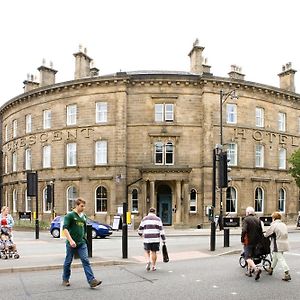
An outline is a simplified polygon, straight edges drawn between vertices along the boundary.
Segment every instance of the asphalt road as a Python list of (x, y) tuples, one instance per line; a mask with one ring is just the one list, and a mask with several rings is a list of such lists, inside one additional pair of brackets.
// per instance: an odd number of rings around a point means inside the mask
[(277, 269), (272, 277), (263, 272), (260, 280), (256, 282), (253, 278), (249, 278), (244, 275), (244, 270), (238, 264), (239, 255), (235, 254), (197, 259), (171, 261), (165, 264), (160, 263), (156, 272), (148, 272), (144, 269), (145, 264), (134, 264), (123, 266), (94, 267), (96, 277), (103, 280), (102, 285), (96, 289), (89, 289), (82, 269), (73, 269), (70, 288), (61, 286), (61, 270), (0, 274), (1, 291), (0, 298), (4, 300), (27, 299), (108, 299), (122, 299), (126, 300), (145, 299), (181, 300), (198, 299), (226, 300), (239, 299), (289, 299), (299, 299), (300, 273), (299, 257), (296, 253), (286, 255), (287, 261), (291, 268), (292, 282), (285, 282), (281, 280), (282, 270)]

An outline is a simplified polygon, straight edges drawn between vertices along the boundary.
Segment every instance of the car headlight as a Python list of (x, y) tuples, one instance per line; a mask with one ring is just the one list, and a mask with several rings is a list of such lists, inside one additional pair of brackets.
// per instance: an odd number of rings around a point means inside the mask
[(107, 227), (103, 225), (98, 225), (98, 228), (101, 229), (106, 229), (107, 231)]

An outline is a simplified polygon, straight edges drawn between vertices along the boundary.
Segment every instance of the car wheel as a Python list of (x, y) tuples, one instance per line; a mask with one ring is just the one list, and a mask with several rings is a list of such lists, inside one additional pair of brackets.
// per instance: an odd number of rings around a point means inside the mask
[(95, 229), (92, 229), (92, 239), (95, 239), (97, 237), (97, 233)]
[(59, 238), (60, 236), (60, 230), (56, 228), (54, 229), (53, 229), (51, 233), (54, 238)]

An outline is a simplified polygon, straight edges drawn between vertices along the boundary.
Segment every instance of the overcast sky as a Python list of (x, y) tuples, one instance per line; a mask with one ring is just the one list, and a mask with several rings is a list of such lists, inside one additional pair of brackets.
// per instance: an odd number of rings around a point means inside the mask
[[(211, 71), (215, 76), (227, 76), (231, 63), (241, 66), (247, 80), (279, 87), (279, 80), (277, 74), (281, 72), (282, 65), (291, 61), (293, 69), (300, 70), (300, 37), (299, 32), (300, 24), (298, 1), (290, 0), (254, 0), (248, 1), (244, 0), (150, 0), (23, 0), (0, 1), (0, 69), (0, 105), (23, 92), (23, 82), (29, 73), (38, 76), (37, 68), (42, 65), (42, 59), (46, 58), (46, 67), (52, 60), (54, 69), (58, 71), (55, 82), (74, 80), (74, 60), (73, 53), (77, 52), (80, 43), (87, 48), (87, 54), (94, 59), (96, 67), (100, 69), (100, 75), (110, 74), (119, 71), (152, 70), (190, 71), (190, 61), (188, 55), (194, 41), (198, 37), (200, 45), (205, 47), (203, 55), (208, 58), (208, 64), (212, 66)], [(296, 92), (300, 91), (300, 73), (296, 73)]]

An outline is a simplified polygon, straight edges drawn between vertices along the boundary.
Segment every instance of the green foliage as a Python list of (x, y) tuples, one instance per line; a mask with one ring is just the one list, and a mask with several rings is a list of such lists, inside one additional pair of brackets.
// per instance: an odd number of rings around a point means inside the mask
[[(15, 220), (15, 224), (14, 226), (15, 228), (34, 229), (35, 227), (35, 222), (33, 219), (32, 221), (26, 220)], [(50, 227), (50, 223), (45, 221), (40, 221), (39, 224), (39, 228), (43, 230), (49, 229)]]
[(288, 160), (291, 165), (289, 172), (295, 179), (297, 186), (300, 187), (300, 149), (298, 149), (298, 150), (294, 152)]

